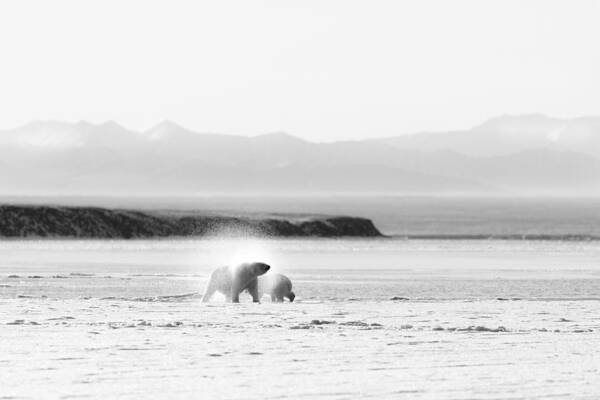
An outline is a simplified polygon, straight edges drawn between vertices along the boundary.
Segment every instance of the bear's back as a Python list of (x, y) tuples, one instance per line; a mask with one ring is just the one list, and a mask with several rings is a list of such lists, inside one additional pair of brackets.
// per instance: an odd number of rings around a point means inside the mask
[(275, 288), (286, 289), (290, 292), (292, 288), (292, 284), (290, 279), (286, 276), (281, 274), (276, 273), (272, 273), (266, 275), (259, 278), (259, 286), (262, 291), (266, 292), (271, 290)]
[(231, 268), (228, 266), (222, 266), (212, 271), (210, 279), (216, 284), (217, 287), (222, 288), (231, 288), (232, 278)]

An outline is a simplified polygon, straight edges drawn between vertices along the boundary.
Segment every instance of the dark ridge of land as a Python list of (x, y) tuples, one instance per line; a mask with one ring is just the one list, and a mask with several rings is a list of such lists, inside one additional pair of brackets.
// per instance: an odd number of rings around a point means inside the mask
[(0, 207), (0, 237), (9, 238), (89, 238), (112, 239), (149, 238), (180, 236), (216, 236), (220, 235), (241, 236), (284, 237), (379, 237), (383, 236), (369, 219), (364, 218), (341, 216), (304, 217), (300, 219), (291, 215), (287, 218), (283, 217), (252, 217), (181, 214), (143, 212), (128, 210), (86, 207), (33, 206), (5, 205)]

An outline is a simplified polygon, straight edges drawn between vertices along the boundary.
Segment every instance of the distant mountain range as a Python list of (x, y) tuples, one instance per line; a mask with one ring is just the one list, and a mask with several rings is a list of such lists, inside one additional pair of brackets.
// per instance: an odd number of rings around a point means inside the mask
[(543, 149), (547, 150), (579, 152), (598, 157), (600, 156), (600, 117), (587, 117), (571, 119), (550, 118), (540, 114), (531, 114), (519, 116), (504, 116), (491, 119), (480, 125), (468, 130), (460, 131), (425, 133), (388, 138), (382, 141), (400, 149), (427, 151), (435, 151), (446, 150), (476, 157), (501, 156), (531, 150)]
[(0, 131), (0, 195), (188, 195), (212, 193), (231, 194), (394, 193), (417, 194), (549, 194), (600, 195), (600, 117), (558, 119), (535, 115), (497, 117), (466, 131), (423, 133), (386, 138), (328, 143), (312, 143), (284, 133), (274, 133), (251, 137), (193, 132), (167, 120), (142, 133), (128, 130), (113, 122), (101, 124), (37, 121), (12, 130)]

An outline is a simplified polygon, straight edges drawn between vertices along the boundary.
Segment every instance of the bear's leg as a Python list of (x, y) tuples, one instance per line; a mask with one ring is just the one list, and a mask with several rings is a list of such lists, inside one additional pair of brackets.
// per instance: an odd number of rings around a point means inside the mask
[(239, 303), (239, 297), (241, 293), (244, 289), (243, 284), (240, 280), (239, 277), (235, 277), (233, 280), (231, 288), (230, 296), (233, 303)]
[(240, 292), (238, 288), (234, 286), (233, 285), (230, 297), (231, 298), (231, 302), (235, 303), (239, 303), (239, 298)]
[(216, 290), (215, 287), (213, 280), (213, 279), (212, 275), (211, 277), (204, 292), (201, 302), (208, 302)]
[(277, 303), (282, 302), (283, 297), (282, 296), (280, 292), (274, 291), (271, 295), (272, 301)]
[(258, 293), (258, 283), (256, 278), (255, 278), (249, 282), (247, 286), (247, 289), (251, 296), (252, 296), (253, 302), (258, 303), (260, 302), (259, 294)]

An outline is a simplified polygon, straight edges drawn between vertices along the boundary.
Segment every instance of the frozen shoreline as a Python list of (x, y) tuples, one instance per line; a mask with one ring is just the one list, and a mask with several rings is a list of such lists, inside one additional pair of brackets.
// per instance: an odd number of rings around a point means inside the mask
[[(535, 398), (592, 399), (600, 392), (598, 378), (600, 351), (600, 244), (593, 242), (342, 240), (292, 240), (240, 241), (216, 240), (76, 241), (0, 241), (0, 396), (8, 399), (67, 398), (171, 399), (182, 398), (349, 399), (364, 398), (507, 399)], [(239, 306), (216, 301), (203, 305), (198, 296), (214, 263), (244, 257), (263, 259), (293, 279), (297, 302), (250, 304), (246, 295)]]

